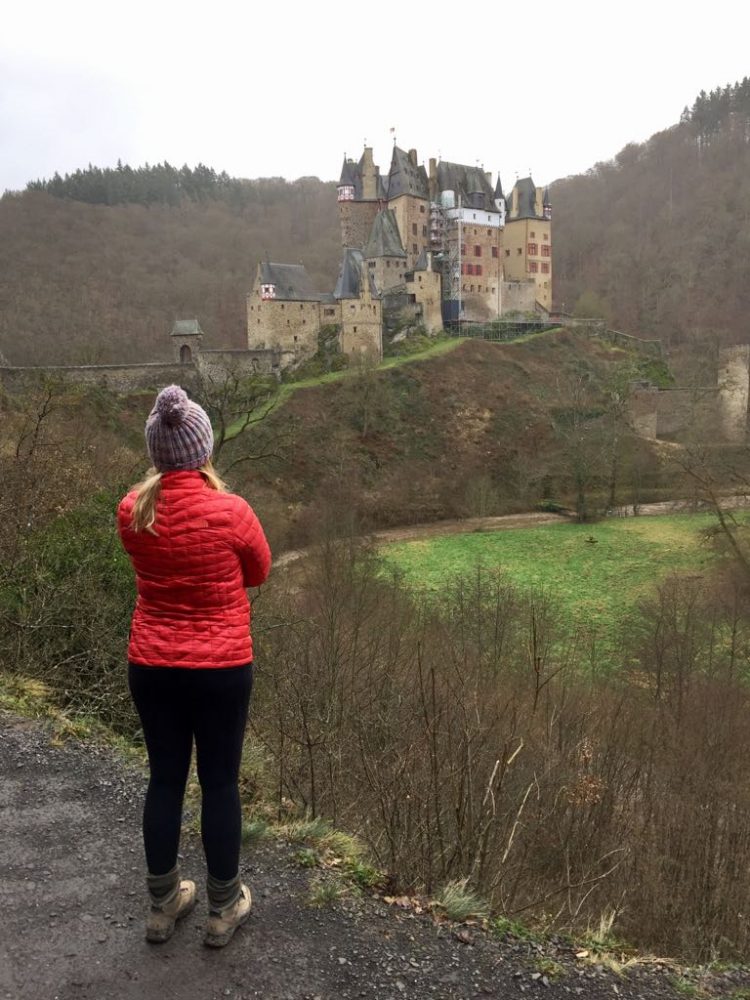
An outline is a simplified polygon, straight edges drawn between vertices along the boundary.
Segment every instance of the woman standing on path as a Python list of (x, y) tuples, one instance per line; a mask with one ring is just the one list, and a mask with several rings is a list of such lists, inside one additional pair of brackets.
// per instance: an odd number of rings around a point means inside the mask
[(202, 795), (201, 830), (208, 871), (207, 891), (209, 906), (205, 943), (218, 948), (226, 944), (249, 913), (252, 899), (239, 874), (241, 823), (238, 777), (252, 682), (252, 650), (249, 603), (245, 588), (262, 584), (270, 569), (271, 555), (261, 524), (245, 500), (228, 492), (211, 465), (213, 438), (209, 417), (178, 385), (161, 390), (146, 423), (146, 443), (154, 469), (119, 503), (118, 531), (136, 573), (137, 596), (128, 649), (130, 690), (142, 723), (149, 758), (150, 778), (142, 819), (151, 906), (146, 923), (146, 938), (154, 943), (168, 940), (177, 921), (195, 906), (195, 882), (180, 879), (178, 855), (183, 799), (194, 740)]

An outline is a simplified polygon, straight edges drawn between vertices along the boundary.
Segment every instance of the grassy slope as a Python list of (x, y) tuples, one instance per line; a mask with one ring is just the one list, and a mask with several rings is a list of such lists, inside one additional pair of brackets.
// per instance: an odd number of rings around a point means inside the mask
[(592, 525), (563, 524), (472, 535), (456, 535), (425, 541), (389, 545), (381, 551), (385, 563), (402, 571), (407, 582), (415, 588), (437, 593), (450, 578), (473, 571), (477, 565), (503, 571), (511, 582), (522, 588), (542, 588), (559, 601), (576, 627), (590, 632), (609, 650), (615, 645), (619, 625), (630, 610), (671, 572), (705, 571), (716, 558), (703, 537), (714, 521), (710, 514), (612, 520)]
[[(389, 366), (290, 390), (284, 402), (255, 433), (271, 437), (291, 428), (294, 442), (279, 461), (262, 468), (245, 466), (231, 483), (256, 498), (260, 512), (271, 512), (280, 525), (274, 536), (283, 547), (306, 544), (310, 535), (298, 519), (338, 496), (370, 526), (381, 527), (480, 514), (499, 514), (531, 509), (543, 494), (562, 497), (569, 470), (556, 443), (551, 411), (569, 406), (570, 372), (589, 371), (602, 381), (618, 365), (629, 360), (627, 353), (569, 331), (556, 331), (518, 343), (501, 344), (475, 340), (438, 344), (427, 358), (394, 359)], [(649, 490), (661, 486), (649, 471)], [(235, 443), (238, 453), (245, 444), (241, 439)]]

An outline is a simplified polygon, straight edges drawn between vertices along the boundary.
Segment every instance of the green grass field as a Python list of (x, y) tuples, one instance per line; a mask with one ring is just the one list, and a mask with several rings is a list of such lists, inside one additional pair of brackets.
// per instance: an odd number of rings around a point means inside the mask
[(557, 524), (487, 533), (463, 534), (384, 546), (380, 553), (385, 565), (403, 573), (405, 583), (416, 591), (438, 594), (451, 578), (474, 571), (479, 563), (488, 570), (501, 570), (511, 583), (522, 589), (543, 589), (567, 610), (573, 628), (593, 635), (605, 650), (616, 641), (617, 630), (624, 617), (669, 574), (679, 572), (702, 573), (717, 559), (705, 533), (716, 522), (710, 514), (680, 515), (608, 520), (594, 525)]

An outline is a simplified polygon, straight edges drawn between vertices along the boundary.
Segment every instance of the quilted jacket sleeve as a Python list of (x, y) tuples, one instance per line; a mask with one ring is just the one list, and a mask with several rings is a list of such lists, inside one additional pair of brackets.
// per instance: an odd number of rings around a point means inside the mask
[(261, 524), (251, 507), (242, 498), (238, 498), (235, 522), (235, 545), (242, 567), (244, 587), (258, 586), (266, 580), (271, 566), (271, 552)]

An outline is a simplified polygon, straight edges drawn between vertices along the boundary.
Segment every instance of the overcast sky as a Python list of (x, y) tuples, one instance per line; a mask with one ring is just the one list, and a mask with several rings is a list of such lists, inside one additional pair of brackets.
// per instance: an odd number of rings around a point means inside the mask
[(538, 184), (577, 173), (672, 124), (701, 89), (711, 89), (750, 74), (750, 3), (721, 0), (698, 4), (670, 0), (497, 2), (474, 0), (472, 4), (360, 3), (320, 0), (234, 4), (135, 0), (118, 5), (86, 0), (8, 2), (0, 22), (0, 190), (23, 188), (28, 180), (93, 164), (204, 163), (239, 177), (314, 175), (337, 180), (344, 153), (358, 157), (366, 140), (386, 170), (394, 135), (402, 148), (416, 147), (421, 162), (434, 155), (500, 172), (506, 186), (530, 171)]

